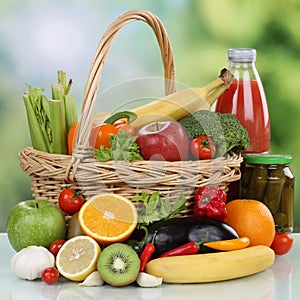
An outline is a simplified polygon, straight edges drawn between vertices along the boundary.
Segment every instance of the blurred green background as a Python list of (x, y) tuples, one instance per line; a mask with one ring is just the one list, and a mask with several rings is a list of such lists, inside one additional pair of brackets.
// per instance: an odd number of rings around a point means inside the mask
[[(291, 166), (296, 178), (295, 195), (295, 231), (300, 231), (298, 178), (300, 178), (300, 141), (299, 137), (300, 117), (299, 85), (300, 79), (300, 41), (299, 37), (300, 19), (300, 1), (296, 0), (256, 0), (250, 1), (228, 0), (201, 0), (197, 1), (177, 0), (152, 1), (140, 0), (133, 1), (87, 0), (38, 0), (1, 0), (0, 5), (0, 131), (1, 138), (0, 157), (0, 231), (5, 231), (7, 216), (13, 205), (20, 201), (31, 198), (29, 177), (19, 168), (18, 151), (30, 144), (30, 140), (22, 94), (27, 89), (26, 84), (45, 88), (45, 93), (50, 96), (50, 84), (57, 81), (57, 71), (63, 69), (74, 81), (72, 93), (77, 99), (79, 112), (91, 61), (99, 41), (109, 23), (120, 14), (131, 8), (140, 8), (150, 10), (159, 16), (165, 26), (171, 41), (175, 59), (176, 79), (183, 84), (189, 86), (201, 86), (216, 78), (220, 69), (227, 66), (227, 49), (233, 47), (250, 47), (258, 49), (257, 67), (263, 82), (268, 100), (271, 122), (271, 152), (291, 154), (295, 160)], [(152, 32), (146, 25), (137, 26), (135, 22), (123, 30), (116, 39), (106, 64), (100, 90), (105, 90), (116, 84), (135, 78), (151, 76), (162, 77), (162, 70), (160, 54)]]

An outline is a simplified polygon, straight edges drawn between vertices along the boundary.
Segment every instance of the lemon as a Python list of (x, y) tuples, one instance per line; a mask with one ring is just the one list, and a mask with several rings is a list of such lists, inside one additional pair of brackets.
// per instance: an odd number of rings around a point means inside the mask
[(99, 244), (91, 237), (81, 235), (83, 236), (77, 236), (70, 239), (65, 242), (59, 251), (56, 258), (56, 266), (59, 271), (61, 275), (68, 279), (75, 281), (80, 281), (84, 280), (87, 276), (97, 269), (97, 263), (101, 250)]

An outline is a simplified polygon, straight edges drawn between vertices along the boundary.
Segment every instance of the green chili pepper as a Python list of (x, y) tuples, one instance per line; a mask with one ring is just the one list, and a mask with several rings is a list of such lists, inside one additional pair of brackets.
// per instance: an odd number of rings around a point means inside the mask
[(104, 122), (104, 123), (109, 124), (113, 124), (120, 119), (127, 119), (127, 123), (129, 124), (133, 122), (137, 117), (137, 116), (134, 112), (126, 111), (121, 111), (123, 112), (118, 112), (107, 118)]
[(140, 254), (142, 251), (145, 243), (143, 242), (145, 241), (139, 241), (132, 239), (131, 239), (127, 241), (126, 240), (126, 244), (130, 246), (133, 250), (135, 250), (136, 253)]
[(126, 243), (127, 244), (132, 248), (139, 254), (141, 253), (147, 241), (149, 232), (148, 231), (147, 227), (143, 226), (139, 226), (139, 229), (141, 229), (145, 231), (145, 235), (143, 240), (141, 241), (140, 241), (133, 239), (127, 240)]

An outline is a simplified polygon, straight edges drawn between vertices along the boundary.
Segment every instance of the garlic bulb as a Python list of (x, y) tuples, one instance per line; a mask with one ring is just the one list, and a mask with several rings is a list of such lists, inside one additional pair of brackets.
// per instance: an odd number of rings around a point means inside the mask
[(34, 246), (29, 246), (21, 250), (14, 255), (11, 260), (11, 265), (10, 263), (11, 268), (20, 278), (29, 280), (33, 280), (37, 278), (41, 278), (41, 275), (44, 270), (49, 267), (54, 267), (55, 263), (55, 259), (53, 254), (49, 250), (44, 247), (40, 246), (36, 246), (32, 245)]

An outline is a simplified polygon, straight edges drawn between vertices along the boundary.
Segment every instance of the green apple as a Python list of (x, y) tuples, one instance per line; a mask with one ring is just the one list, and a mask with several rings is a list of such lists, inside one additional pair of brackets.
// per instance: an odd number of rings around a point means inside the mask
[(7, 222), (7, 233), (9, 241), (12, 247), (17, 251), (31, 245), (43, 246), (49, 249), (50, 244), (55, 240), (60, 239), (65, 239), (66, 235), (66, 224), (64, 215), (57, 205), (46, 200), (27, 200), (22, 202), (21, 202), (14, 206), (9, 214)]

